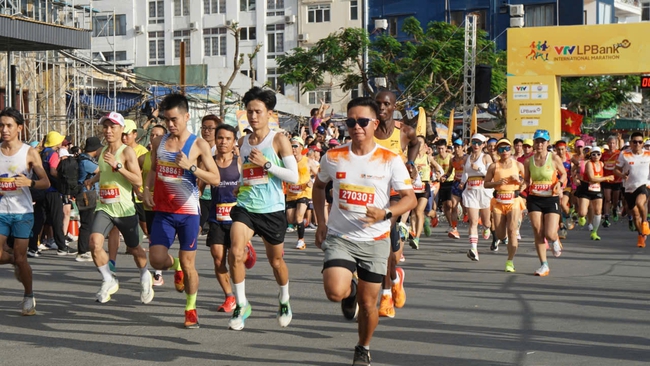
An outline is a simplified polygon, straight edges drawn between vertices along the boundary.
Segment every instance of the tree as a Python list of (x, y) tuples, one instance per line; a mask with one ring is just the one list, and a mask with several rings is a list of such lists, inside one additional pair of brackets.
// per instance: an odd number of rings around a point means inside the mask
[(221, 81), (219, 82), (220, 92), (220, 102), (219, 107), (220, 117), (225, 120), (225, 104), (227, 96), (231, 86), (235, 79), (240, 69), (244, 62), (244, 55), (239, 53), (240, 39), (239, 26), (237, 22), (232, 22), (231, 26), (226, 26), (233, 36), (235, 40), (235, 50), (233, 58), (233, 71), (228, 80), (225, 84)]
[(606, 75), (608, 76), (563, 78), (561, 85), (562, 99), (568, 101), (567, 109), (583, 114), (588, 111), (594, 113), (614, 107), (629, 101), (630, 97), (630, 93), (636, 91), (636, 87), (640, 84), (640, 77), (635, 75)]

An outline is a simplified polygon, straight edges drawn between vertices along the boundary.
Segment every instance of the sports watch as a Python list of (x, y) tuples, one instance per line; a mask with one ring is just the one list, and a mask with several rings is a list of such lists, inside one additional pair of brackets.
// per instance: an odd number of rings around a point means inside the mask
[(123, 165), (121, 163), (117, 163), (115, 167), (115, 170), (118, 171), (123, 168)]
[(267, 171), (271, 169), (272, 165), (271, 162), (268, 161), (264, 164), (263, 169)]
[(195, 173), (197, 169), (197, 166), (195, 165), (191, 165), (193, 166), (190, 166), (189, 170), (191, 173)]
[(391, 209), (385, 209), (385, 213), (384, 220), (390, 220), (392, 218), (393, 214), (390, 210)]

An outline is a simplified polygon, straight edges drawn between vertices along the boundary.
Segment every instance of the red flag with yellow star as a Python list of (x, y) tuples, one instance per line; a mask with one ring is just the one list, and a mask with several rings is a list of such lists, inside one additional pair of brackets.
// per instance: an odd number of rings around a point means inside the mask
[(581, 127), (583, 119), (583, 116), (565, 109), (561, 109), (561, 131), (569, 133), (573, 135), (580, 135), (581, 131)]

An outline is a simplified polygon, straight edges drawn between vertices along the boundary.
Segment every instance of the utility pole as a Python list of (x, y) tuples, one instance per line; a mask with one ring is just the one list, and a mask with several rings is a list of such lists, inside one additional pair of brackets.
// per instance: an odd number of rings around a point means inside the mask
[(476, 45), (477, 23), (477, 16), (474, 14), (468, 14), (465, 19), (465, 37), (464, 60), (463, 89), (463, 113), (462, 136), (463, 140), (469, 139), (472, 113), (474, 107), (475, 95), (475, 80), (476, 58)]

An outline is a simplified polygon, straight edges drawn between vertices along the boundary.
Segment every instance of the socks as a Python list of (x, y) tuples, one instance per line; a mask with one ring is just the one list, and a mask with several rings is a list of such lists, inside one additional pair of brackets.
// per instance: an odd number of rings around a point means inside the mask
[(155, 270), (155, 273), (153, 274), (158, 275), (162, 275), (162, 272), (164, 271), (160, 270)]
[(544, 265), (548, 266), (548, 262), (546, 261), (542, 261), (541, 264)]
[(196, 309), (196, 301), (197, 293), (193, 293), (195, 294), (186, 294), (186, 305), (185, 310), (187, 311)]
[(240, 307), (244, 307), (247, 303), (247, 301), (245, 293), (245, 280), (240, 283), (236, 284), (233, 284), (233, 291), (236, 298), (236, 302)]
[(145, 268), (140, 268), (141, 281), (144, 282), (150, 274), (150, 273), (147, 266), (143, 267)]
[(452, 228), (454, 229), (458, 228), (457, 227), (458, 222), (456, 221), (452, 221)]
[(109, 265), (107, 264), (99, 267), (98, 266), (98, 271), (99, 271), (103, 278), (103, 281), (108, 281), (112, 280), (113, 276), (109, 268)]
[(116, 262), (113, 260), (111, 260), (109, 259), (108, 265), (111, 272), (115, 272), (116, 268)]
[(169, 269), (171, 270), (180, 271), (182, 270), (181, 267), (179, 258), (174, 257), (173, 260), (173, 264)]
[(593, 220), (593, 233), (597, 233), (599, 227), (601, 223), (601, 219), (602, 215), (594, 215)]
[(287, 284), (280, 286), (280, 294), (279, 298), (280, 302), (284, 304), (288, 303), (290, 298), (289, 293), (289, 282), (287, 282)]
[(392, 297), (392, 293), (391, 289), (383, 289), (382, 292), (382, 296), (388, 295), (386, 296)]
[(471, 249), (473, 250), (477, 250), (478, 236), (479, 235), (471, 235), (470, 234), (469, 239), (471, 245)]
[(399, 272), (396, 271), (395, 274), (396, 272), (396, 278), (391, 280), (393, 285), (399, 283), (400, 281), (400, 277)]
[(364, 346), (359, 344), (358, 346), (360, 346), (369, 351), (369, 346)]
[(305, 230), (305, 226), (304, 222), (300, 222), (302, 223), (296, 224), (298, 236), (299, 239), (303, 239), (304, 237)]

